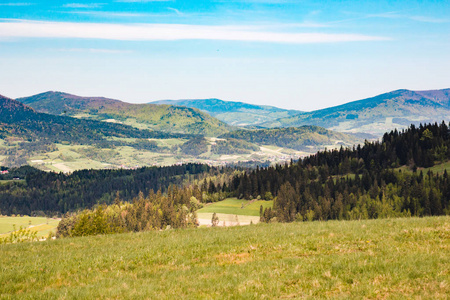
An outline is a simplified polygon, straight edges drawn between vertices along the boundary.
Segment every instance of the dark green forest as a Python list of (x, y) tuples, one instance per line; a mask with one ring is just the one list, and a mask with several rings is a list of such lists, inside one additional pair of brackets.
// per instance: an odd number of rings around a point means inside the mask
[(259, 147), (254, 144), (248, 142), (244, 140), (240, 140), (231, 138), (224, 140), (216, 140), (215, 144), (212, 147), (210, 152), (221, 155), (228, 154), (228, 155), (233, 154), (247, 154), (253, 151), (259, 151)]
[(302, 126), (300, 127), (278, 128), (251, 130), (238, 130), (227, 133), (220, 136), (221, 138), (245, 140), (244, 141), (261, 145), (275, 145), (281, 147), (289, 148), (297, 150), (311, 150), (307, 147), (313, 147), (325, 144), (334, 144), (333, 140), (340, 140), (347, 144), (351, 145), (359, 141), (356, 137), (341, 133), (331, 131), (321, 127), (315, 126)]
[(117, 191), (122, 200), (129, 201), (138, 196), (141, 191), (146, 195), (151, 191), (165, 193), (170, 185), (181, 185), (185, 180), (201, 175), (211, 170), (209, 166), (200, 164), (185, 164), (187, 165), (164, 167), (146, 167), (133, 170), (120, 169), (116, 170), (84, 170), (76, 171), (69, 175), (61, 173), (44, 172), (28, 166), (10, 170), (10, 174), (0, 175), (0, 179), (7, 179), (18, 178), (25, 179), (25, 182), (9, 182), (0, 184), (0, 210), (1, 214), (52, 215), (92, 207), (97, 204), (111, 204), (116, 197)]
[[(275, 196), (274, 209), (262, 213), (263, 220), (268, 221), (275, 217), (279, 221), (288, 222), (297, 219), (309, 219), (318, 220), (371, 218), (412, 215), (417, 216), (449, 214), (450, 182), (448, 174), (435, 174), (430, 171), (424, 173), (416, 168), (433, 166), (435, 162), (447, 161), (450, 157), (450, 135), (448, 126), (444, 123), (413, 126), (401, 132), (395, 131), (385, 134), (380, 142), (367, 142), (352, 149), (342, 147), (338, 150), (322, 151), (316, 154), (286, 165), (257, 169), (234, 178), (228, 187), (234, 196), (248, 199), (269, 194)], [(408, 172), (397, 167), (407, 165), (412, 171)]]

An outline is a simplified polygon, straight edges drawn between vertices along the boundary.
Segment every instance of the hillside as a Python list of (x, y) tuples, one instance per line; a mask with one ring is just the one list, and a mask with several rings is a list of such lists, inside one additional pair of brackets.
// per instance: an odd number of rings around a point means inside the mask
[(0, 138), (13, 137), (30, 141), (47, 140), (54, 142), (63, 142), (92, 144), (102, 140), (106, 137), (152, 138), (174, 137), (174, 135), (146, 130), (142, 130), (129, 126), (114, 123), (100, 122), (93, 120), (78, 119), (64, 116), (57, 116), (44, 113), (40, 113), (18, 101), (0, 95)]
[(255, 105), (241, 102), (225, 101), (218, 99), (193, 99), (189, 100), (163, 100), (152, 102), (154, 104), (166, 104), (196, 108), (206, 112), (212, 116), (228, 124), (237, 126), (252, 125), (256, 125), (262, 123), (276, 120), (276, 119), (288, 117), (301, 113), (300, 111), (283, 109), (271, 106)]
[[(0, 165), (11, 167), (29, 164), (42, 170), (69, 173), (79, 169), (130, 168), (135, 168), (139, 166), (165, 166), (185, 162), (199, 162), (217, 165), (221, 165), (243, 161), (283, 161), (301, 155), (289, 149), (263, 149), (251, 143), (241, 140), (229, 139), (225, 140), (212, 137), (204, 138), (186, 134), (147, 130), (148, 126), (141, 129), (115, 122), (101, 122), (95, 119), (73, 118), (66, 115), (55, 115), (37, 112), (32, 108), (20, 102), (2, 96), (0, 102)], [(116, 105), (123, 106), (122, 102), (102, 99), (102, 103), (106, 105)], [(34, 104), (52, 106), (41, 99), (35, 99)], [(198, 111), (181, 107), (164, 106), (179, 110), (189, 110), (194, 113)], [(68, 106), (61, 106), (57, 108), (56, 103), (52, 112), (56, 113)], [(73, 97), (73, 106), (79, 105), (77, 99)], [(210, 123), (207, 123), (199, 126), (199, 129)], [(74, 108), (74, 112), (79, 112), (79, 108)], [(199, 123), (190, 125), (192, 129)], [(147, 109), (153, 107), (148, 104)], [(121, 107), (126, 111), (126, 106)], [(197, 130), (202, 133), (202, 128)]]
[(266, 224), (220, 228), (207, 228), (145, 232), (62, 239), (53, 241), (0, 245), (2, 272), (0, 276), (2, 297), (9, 299), (93, 298), (98, 299), (220, 299), (281, 299), (285, 298), (390, 299), (447, 299), (450, 292), (448, 281), (450, 217), (427, 217), (398, 219), (314, 222), (282, 224)]
[(261, 145), (274, 145), (301, 151), (305, 151), (312, 152), (325, 147), (348, 146), (363, 142), (363, 140), (351, 135), (340, 133), (316, 126), (303, 126), (299, 127), (280, 128), (251, 130), (238, 130), (224, 134), (219, 138), (230, 138), (243, 140)]
[[(40, 113), (18, 101), (1, 96), (0, 101), (0, 163), (10, 166), (26, 165), (31, 156), (54, 152), (64, 145), (78, 145), (84, 148), (79, 151), (85, 151), (89, 147), (101, 151), (107, 148), (111, 149), (120, 146), (141, 150), (145, 149), (155, 151), (160, 150), (157, 143), (148, 139), (190, 138), (190, 135), (168, 133), (138, 129), (130, 126), (115, 123), (101, 122), (94, 120), (78, 119), (65, 116), (57, 116), (44, 113)], [(58, 158), (64, 158), (64, 153), (58, 154)]]
[(315, 125), (342, 132), (362, 132), (374, 134), (380, 136), (385, 132), (397, 128), (405, 128), (411, 124), (446, 121), (450, 119), (450, 89), (444, 89), (442, 90), (419, 91), (399, 90), (383, 94), (370, 98), (352, 102), (337, 106), (297, 115), (262, 124), (265, 127), (286, 127), (306, 125)]
[(201, 134), (208, 136), (214, 136), (227, 132), (230, 128), (228, 125), (196, 109), (170, 105), (142, 104), (133, 104), (111, 99), (100, 97), (82, 97), (60, 92), (48, 92), (36, 95), (17, 99), (19, 101), (32, 107), (38, 111), (56, 115), (66, 115), (80, 117), (112, 122), (119, 122), (137, 127), (176, 133)]

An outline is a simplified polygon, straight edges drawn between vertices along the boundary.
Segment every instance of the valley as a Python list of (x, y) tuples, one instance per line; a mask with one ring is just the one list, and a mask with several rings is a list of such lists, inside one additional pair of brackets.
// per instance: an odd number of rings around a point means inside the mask
[[(2, 96), (0, 135), (2, 170), (0, 177), (0, 211), (7, 216), (0, 217), (1, 264), (7, 266), (1, 275), (1, 297), (14, 298), (28, 297), (119, 298), (123, 297), (158, 298), (189, 297), (192, 292), (207, 298), (219, 297), (225, 293), (231, 297), (316, 297), (432, 297), (442, 298), (449, 293), (446, 283), (448, 258), (450, 136), (447, 122), (411, 125), (406, 130), (386, 132), (382, 138), (362, 141), (372, 134), (359, 132), (342, 133), (313, 125), (274, 128), (230, 127), (207, 136), (179, 130), (178, 126), (153, 128), (140, 118), (121, 119), (117, 116), (76, 111), (72, 116), (41, 113), (17, 101)], [(396, 126), (396, 118), (385, 117), (384, 127)], [(378, 127), (373, 123), (368, 128), (376, 131)]]
[[(319, 149), (349, 146), (362, 142), (362, 138), (331, 132), (319, 127), (311, 127), (283, 129), (240, 131), (224, 123), (199, 111), (184, 107), (151, 104), (147, 105), (135, 105), (116, 100), (97, 97), (83, 97), (57, 92), (47, 92), (30, 97), (18, 99), (22, 102), (3, 97), (4, 105), (2, 115), (12, 114), (14, 118), (1, 120), (3, 132), (0, 136), (0, 158), (4, 166), (16, 166), (28, 164), (47, 171), (70, 172), (87, 168), (105, 169), (112, 168), (135, 168), (145, 166), (165, 166), (184, 163), (196, 162), (219, 166), (230, 165), (238, 163), (269, 164), (293, 160), (315, 153)], [(249, 138), (249, 134), (253, 135), (257, 132), (267, 137), (253, 140)], [(162, 124), (170, 124), (170, 127), (158, 126)], [(33, 105), (34, 109), (21, 103)], [(202, 135), (194, 134), (202, 131)], [(281, 142), (291, 140), (291, 143)]]
[(392, 299), (449, 299), (450, 293), (450, 9), (448, 1), (332, 1), (252, 0), (174, 1), (170, 0), (52, 1), (0, 0), (0, 300), (45, 299)]

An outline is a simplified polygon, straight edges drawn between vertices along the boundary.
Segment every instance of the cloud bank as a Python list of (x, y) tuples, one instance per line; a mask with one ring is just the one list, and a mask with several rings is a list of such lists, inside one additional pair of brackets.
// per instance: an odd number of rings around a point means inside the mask
[(22, 20), (15, 20), (7, 19), (0, 23), (0, 38), (69, 38), (132, 41), (166, 41), (189, 40), (214, 40), (233, 41), (300, 44), (311, 43), (327, 43), (389, 40), (390, 38), (358, 34), (310, 33), (275, 32), (258, 30), (247, 27), (170, 24), (126, 24), (82, 23), (60, 22), (49, 22)]

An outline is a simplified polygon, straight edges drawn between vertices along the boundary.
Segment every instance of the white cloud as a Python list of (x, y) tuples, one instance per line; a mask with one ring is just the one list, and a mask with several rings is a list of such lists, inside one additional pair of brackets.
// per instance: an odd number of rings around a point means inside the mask
[(0, 38), (71, 38), (117, 40), (130, 41), (163, 41), (186, 40), (215, 40), (236, 41), (301, 44), (306, 43), (325, 43), (390, 40), (389, 38), (383, 37), (358, 34), (351, 34), (343, 33), (339, 34), (331, 33), (301, 33), (283, 32), (263, 31), (249, 27), (229, 26), (218, 26), (171, 24), (133, 24), (129, 25), (119, 24), (89, 23), (49, 22), (22, 20), (13, 21), (7, 20), (0, 23)]
[(169, 7), (167, 9), (172, 11), (176, 13), (178, 15), (184, 15), (181, 11), (175, 8)]
[(148, 17), (152, 17), (161, 16), (157, 14), (144, 13), (124, 12), (120, 12), (100, 11), (68, 11), (62, 13), (76, 14), (83, 15), (87, 15), (106, 18), (113, 18), (118, 17), (129, 18)]
[(112, 54), (118, 54), (131, 53), (134, 51), (128, 50), (124, 50), (108, 49), (88, 48), (64, 48), (60, 49), (56, 49), (57, 51), (62, 52), (86, 52), (93, 53)]
[(176, 0), (117, 0), (114, 2), (131, 3), (140, 3), (157, 2), (172, 2)]
[(430, 23), (446, 23), (450, 22), (450, 19), (442, 19), (430, 17), (422, 16), (411, 16), (410, 19), (416, 21)]
[(34, 5), (34, 3), (0, 3), (0, 6), (27, 6)]
[(79, 3), (67, 3), (69, 4), (64, 4), (63, 7), (70, 8), (98, 8), (104, 5), (105, 4), (99, 3), (91, 3), (87, 4)]

